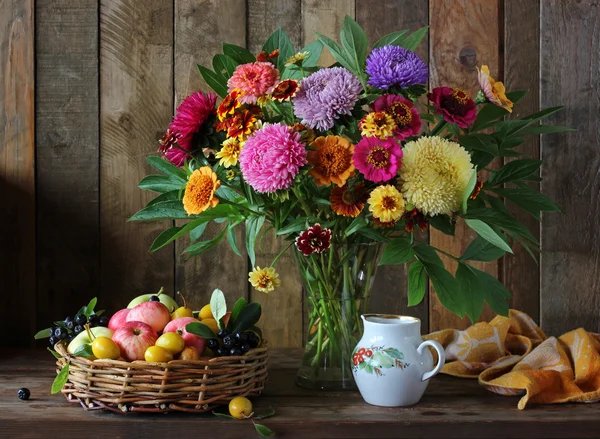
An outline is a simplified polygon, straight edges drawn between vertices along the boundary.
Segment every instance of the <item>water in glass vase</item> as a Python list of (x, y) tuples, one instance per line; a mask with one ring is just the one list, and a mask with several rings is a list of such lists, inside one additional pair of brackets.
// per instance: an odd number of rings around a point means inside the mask
[(352, 372), (352, 352), (362, 334), (362, 321), (360, 317), (367, 309), (372, 285), (381, 253), (382, 246), (379, 242), (361, 243), (336, 242), (333, 238), (330, 249), (322, 253), (305, 256), (300, 252), (295, 252), (302, 279), (308, 320), (305, 351), (296, 381), (299, 386), (312, 389), (331, 390), (348, 390), (356, 388)]

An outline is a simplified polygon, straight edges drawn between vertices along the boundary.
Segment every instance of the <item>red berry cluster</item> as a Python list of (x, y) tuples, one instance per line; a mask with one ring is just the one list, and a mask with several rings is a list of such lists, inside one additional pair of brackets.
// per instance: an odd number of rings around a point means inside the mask
[(369, 358), (373, 356), (373, 351), (370, 349), (360, 348), (353, 356), (353, 364), (357, 367), (360, 363), (364, 362), (365, 357)]

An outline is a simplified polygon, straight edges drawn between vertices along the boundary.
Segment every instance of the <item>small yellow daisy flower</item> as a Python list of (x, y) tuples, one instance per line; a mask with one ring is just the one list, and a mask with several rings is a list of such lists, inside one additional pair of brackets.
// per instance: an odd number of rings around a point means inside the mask
[(239, 141), (235, 138), (229, 138), (223, 142), (221, 150), (214, 156), (220, 160), (218, 164), (227, 168), (237, 165), (241, 151), (244, 143)]
[(386, 185), (384, 186), (379, 186), (372, 191), (368, 201), (369, 205), (369, 209), (372, 213), (374, 218), (378, 219), (382, 223), (387, 223), (397, 221), (401, 216), (405, 209), (405, 204), (401, 193), (393, 185)]
[(183, 201), (184, 208), (188, 215), (199, 214), (210, 207), (214, 207), (219, 203), (219, 199), (214, 195), (216, 190), (220, 187), (220, 182), (215, 174), (208, 165), (194, 171), (190, 177), (186, 186)]
[(278, 274), (273, 267), (259, 268), (261, 267), (257, 266), (249, 274), (249, 281), (253, 287), (259, 291), (264, 293), (268, 293), (275, 290), (279, 286), (281, 282)]
[(286, 60), (285, 65), (285, 66), (296, 65), (301, 64), (302, 61), (307, 58), (310, 54), (310, 52), (306, 51), (302, 52), (300, 52), (293, 55)]
[(377, 112), (370, 112), (360, 121), (359, 125), (362, 135), (368, 137), (376, 137), (380, 139), (386, 139), (392, 136), (397, 127), (397, 125), (393, 117), (385, 111), (381, 111)]

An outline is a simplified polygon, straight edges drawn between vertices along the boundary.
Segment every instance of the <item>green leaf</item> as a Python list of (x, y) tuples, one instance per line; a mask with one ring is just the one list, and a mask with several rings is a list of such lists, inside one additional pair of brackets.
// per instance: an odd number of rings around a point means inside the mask
[(34, 339), (38, 340), (39, 339), (49, 338), (50, 336), (50, 328), (46, 328), (37, 332), (34, 336)]
[(530, 135), (545, 134), (554, 133), (567, 132), (578, 131), (572, 128), (563, 126), (545, 125), (538, 125), (536, 126), (530, 126), (523, 129), (519, 131), (519, 135), (523, 136)]
[[(474, 219), (478, 219), (490, 225), (496, 226), (506, 231), (514, 232), (526, 237), (528, 239), (537, 244), (537, 240), (525, 226), (503, 211), (496, 207), (492, 208), (474, 208), (470, 209), (465, 218)], [(499, 201), (501, 199), (495, 199)]]
[(261, 316), (262, 310), (260, 304), (253, 302), (248, 304), (241, 310), (239, 315), (236, 321), (235, 326), (232, 333), (242, 332), (249, 329), (258, 322)]
[(212, 412), (214, 416), (222, 417), (230, 419), (237, 419), (232, 416), (228, 414), (224, 413), (217, 412), (213, 410)]
[(301, 217), (294, 220), (278, 230), (276, 233), (278, 236), (301, 231), (305, 230), (307, 227), (307, 218)]
[(476, 185), (477, 181), (477, 165), (472, 173), (462, 197), (461, 209), (461, 213), (464, 214), (467, 212), (467, 203)]
[(360, 216), (359, 216), (355, 218), (345, 230), (344, 232), (345, 236), (349, 236), (368, 225), (365, 219)]
[(320, 34), (316, 33), (318, 38), (329, 50), (334, 58), (344, 67), (352, 72), (353, 72), (354, 68), (351, 60), (347, 59), (347, 57), (345, 53), (339, 45), (335, 41), (330, 38)]
[(181, 190), (176, 190), (168, 192), (159, 195), (150, 201), (145, 207), (149, 207), (158, 203), (169, 201), (173, 202), (174, 201), (180, 201), (179, 197), (180, 191)]
[(82, 345), (77, 348), (73, 354), (74, 356), (88, 358), (94, 355), (92, 349), (91, 344), (87, 343)]
[(478, 278), (485, 295), (485, 299), (486, 301), (494, 312), (500, 315), (506, 316), (508, 315), (509, 307), (506, 300), (512, 297), (510, 293), (499, 280), (487, 273), (470, 266), (470, 270), (474, 272)]
[(262, 436), (264, 437), (268, 437), (275, 436), (275, 432), (270, 429), (264, 425), (260, 424), (254, 423), (255, 428), (258, 433)]
[(226, 55), (220, 54), (216, 54), (213, 58), (212, 62), (213, 68), (216, 73), (221, 75), (228, 79), (232, 76), (238, 64), (230, 57)]
[(402, 41), (400, 45), (408, 50), (415, 51), (416, 49), (427, 33), (429, 26), (424, 27), (419, 29), (407, 37)]
[(387, 237), (382, 235), (378, 230), (366, 227), (359, 230), (358, 230), (357, 234), (365, 237), (372, 241), (389, 243), (390, 241), (391, 240)]
[(465, 300), (463, 307), (465, 312), (473, 324), (476, 323), (483, 310), (485, 298), (481, 284), (476, 274), (472, 271), (468, 265), (459, 262), (456, 274), (456, 279), (465, 296)]
[[(522, 119), (527, 120), (532, 123), (536, 122), (548, 117), (553, 114), (565, 108), (564, 106), (557, 106), (553, 107), (550, 107), (524, 117)], [(510, 133), (513, 134), (515, 133)]]
[(62, 356), (52, 349), (48, 347), (47, 346), (47, 350), (57, 359), (61, 359), (62, 357)]
[(320, 41), (314, 41), (302, 49), (301, 52), (309, 51), (309, 55), (303, 60), (302, 67), (316, 67), (321, 57), (322, 52), (323, 48), (323, 43)]
[(178, 201), (169, 201), (159, 202), (146, 207), (133, 215), (128, 221), (150, 221), (174, 219), (189, 219), (188, 215), (184, 210), (182, 202), (177, 200)]
[(177, 238), (177, 237), (182, 235), (181, 231), (183, 228), (183, 226), (179, 227), (175, 226), (177, 227), (172, 227), (161, 232), (159, 236), (154, 240), (149, 251), (153, 252), (163, 247), (171, 242)]
[(202, 236), (209, 222), (205, 222), (200, 224), (196, 227), (191, 230), (189, 234), (191, 242), (195, 242), (196, 241)]
[(68, 380), (69, 370), (69, 365), (67, 362), (62, 368), (54, 380), (52, 384), (51, 390), (51, 394), (55, 394), (59, 392), (64, 386)]
[(213, 339), (217, 337), (209, 327), (199, 322), (193, 322), (186, 325), (186, 331), (190, 333), (194, 334), (207, 339)]
[(469, 151), (481, 151), (498, 157), (499, 152), (498, 145), (496, 139), (492, 135), (486, 134), (472, 134), (468, 136), (459, 136), (459, 143), (463, 146)]
[(452, 218), (448, 215), (444, 214), (439, 214), (428, 218), (427, 220), (431, 226), (442, 232), (447, 235), (451, 236), (455, 236), (455, 223)]
[(513, 252), (509, 245), (487, 224), (480, 220), (474, 219), (465, 219), (465, 223), (472, 229), (481, 237), (497, 247), (507, 252), (512, 253)]
[(187, 178), (185, 171), (183, 169), (176, 167), (161, 157), (155, 156), (147, 156), (146, 159), (149, 165), (160, 172), (166, 175), (170, 175), (179, 178), (185, 182)]
[(279, 50), (279, 55), (275, 63), (280, 72), (284, 72), (286, 60), (294, 54), (294, 50), (288, 35), (280, 28), (273, 32), (263, 46), (262, 50), (268, 54), (277, 49)]
[(148, 175), (142, 179), (138, 185), (140, 189), (161, 193), (165, 193), (174, 191), (178, 191), (185, 185), (185, 181), (173, 176), (161, 175)]
[(384, 353), (385, 352), (390, 356), (395, 359), (400, 360), (404, 360), (404, 356), (403, 353), (398, 350), (399, 349), (389, 347), (389, 348), (384, 349)]
[(373, 49), (384, 46), (391, 45), (401, 45), (405, 38), (404, 37), (408, 34), (408, 30), (403, 30), (401, 31), (397, 31), (384, 36), (377, 41), (373, 46)]
[(416, 242), (413, 247), (414, 251), (419, 259), (424, 263), (430, 264), (434, 264), (442, 267), (444, 266), (442, 261), (436, 251), (430, 246), (426, 244), (420, 242)]
[(242, 297), (237, 300), (232, 311), (229, 321), (227, 325), (227, 330), (230, 331), (234, 326), (242, 310), (246, 307), (247, 303), (248, 303), (246, 299)]
[(95, 297), (93, 298), (92, 298), (86, 307), (85, 313), (86, 317), (88, 317), (93, 314), (95, 306), (96, 306), (97, 302), (97, 298)]
[(256, 61), (256, 57), (250, 52), (246, 49), (242, 47), (227, 43), (223, 43), (222, 47), (223, 53), (231, 58), (239, 64), (251, 63)]
[(415, 306), (422, 302), (425, 295), (427, 283), (423, 264), (418, 260), (410, 264), (408, 271), (408, 306)]
[(469, 245), (460, 259), (464, 261), (468, 260), (488, 262), (496, 260), (503, 256), (506, 252), (479, 236), (477, 236)]
[(210, 307), (214, 318), (218, 323), (224, 315), (225, 315), (227, 311), (227, 307), (225, 297), (223, 293), (220, 289), (215, 289), (211, 296), (210, 303)]
[(414, 253), (410, 239), (406, 237), (399, 237), (394, 239), (386, 245), (379, 265), (403, 264), (408, 262), (414, 258)]
[(255, 247), (256, 239), (265, 221), (265, 216), (251, 215), (246, 219), (246, 247), (249, 259), (251, 263), (251, 267), (255, 267), (256, 261)]
[[(480, 131), (493, 125), (496, 120), (509, 114), (508, 111), (492, 103), (488, 103), (483, 106), (479, 112), (476, 120), (471, 128), (471, 132)], [(506, 94), (508, 99), (510, 99), (515, 104), (527, 94), (527, 91), (514, 91)]]
[(189, 253), (188, 258), (204, 253), (212, 249), (218, 245), (223, 238), (228, 227), (224, 227), (220, 233), (210, 240), (198, 242), (190, 246), (184, 250), (184, 253)]
[(493, 186), (500, 185), (507, 182), (513, 181), (527, 177), (535, 173), (539, 169), (542, 164), (542, 160), (526, 159), (516, 160), (509, 162), (491, 176), (486, 184), (489, 186)]
[(224, 76), (220, 75), (205, 67), (201, 65), (197, 65), (199, 71), (202, 77), (209, 87), (210, 87), (223, 99), (228, 93), (227, 82)]
[(445, 308), (462, 318), (464, 315), (463, 304), (460, 296), (462, 293), (459, 285), (455, 278), (442, 266), (422, 261), (426, 272), (430, 279), (434, 288), (438, 298)]
[(368, 46), (368, 42), (366, 34), (362, 28), (353, 19), (348, 16), (346, 16), (340, 32), (340, 41), (346, 53), (347, 58), (351, 60), (354, 68), (353, 71), (359, 77), (364, 76), (365, 63)]
[(253, 419), (258, 420), (260, 420), (268, 418), (273, 416), (276, 414), (275, 410), (271, 407), (269, 407), (268, 411), (259, 415), (255, 415), (254, 414)]
[(551, 200), (537, 191), (527, 186), (524, 186), (519, 188), (490, 188), (491, 191), (505, 198), (519, 207), (534, 215), (535, 217), (539, 219), (539, 211), (562, 212), (561, 208), (558, 206)]
[(242, 256), (242, 254), (238, 247), (236, 240), (235, 226), (238, 224), (233, 223), (235, 224), (230, 224), (227, 228), (227, 238), (231, 248), (238, 256)]

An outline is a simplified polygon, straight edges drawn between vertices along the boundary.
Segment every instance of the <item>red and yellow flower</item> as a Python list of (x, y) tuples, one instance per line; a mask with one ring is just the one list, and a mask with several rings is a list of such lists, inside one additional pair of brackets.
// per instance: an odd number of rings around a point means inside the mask
[(244, 95), (242, 91), (238, 89), (234, 89), (226, 96), (217, 109), (217, 114), (219, 121), (223, 121), (225, 119), (230, 115), (233, 115), (236, 109), (237, 109), (242, 105), (238, 98)]
[(362, 183), (358, 183), (352, 189), (346, 185), (339, 187), (334, 187), (330, 195), (330, 199), (332, 210), (339, 215), (353, 218), (357, 216), (362, 212), (368, 197), (368, 193), (365, 187)]

